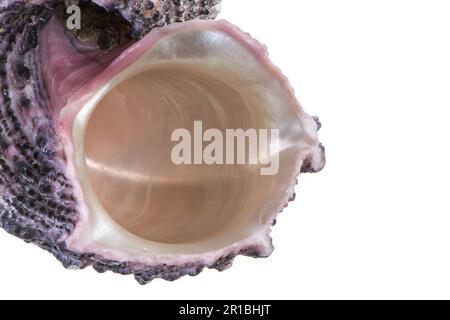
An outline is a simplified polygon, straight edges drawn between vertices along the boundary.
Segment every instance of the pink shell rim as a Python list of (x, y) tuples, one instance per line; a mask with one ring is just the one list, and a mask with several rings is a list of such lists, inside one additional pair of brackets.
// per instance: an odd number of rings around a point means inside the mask
[[(157, 43), (167, 36), (189, 29), (208, 30), (217, 30), (229, 35), (247, 49), (271, 75), (281, 83), (293, 105), (297, 106), (297, 111), (300, 118), (309, 117), (303, 110), (295, 95), (294, 90), (279, 68), (274, 65), (271, 61), (266, 47), (236, 26), (224, 20), (193, 20), (186, 22), (169, 25), (152, 31), (141, 40), (128, 48), (122, 53), (100, 74), (84, 86), (71, 98), (66, 106), (62, 111), (60, 119), (60, 124), (65, 142), (65, 148), (68, 154), (68, 162), (74, 163), (71, 134), (73, 122), (78, 112), (94, 93), (108, 81), (137, 61), (147, 52), (151, 50)], [(262, 257), (268, 257), (273, 250), (270, 234), (272, 227), (272, 222), (285, 207), (293, 197), (297, 178), (306, 159), (311, 158), (321, 152), (318, 139), (309, 151), (302, 154), (296, 160), (296, 168), (291, 177), (291, 184), (286, 192), (286, 196), (279, 201), (280, 205), (277, 211), (264, 222), (264, 237), (251, 236), (236, 243), (215, 252), (207, 253), (212, 255), (216, 259), (229, 254), (237, 254), (246, 247), (253, 246), (258, 249)], [(66, 239), (69, 244), (74, 242), (77, 237), (77, 227), (73, 234)], [(188, 259), (202, 261), (204, 258), (204, 254), (194, 254)], [(80, 214), (80, 223), (85, 224), (89, 218)], [(101, 250), (105, 258), (117, 259), (117, 256), (109, 256), (105, 251)], [(146, 259), (136, 257), (135, 263), (145, 263)], [(81, 187), (77, 187), (81, 192)]]

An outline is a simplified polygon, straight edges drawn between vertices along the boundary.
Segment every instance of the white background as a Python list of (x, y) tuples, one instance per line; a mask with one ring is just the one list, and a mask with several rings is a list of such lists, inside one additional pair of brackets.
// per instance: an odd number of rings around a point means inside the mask
[(272, 59), (290, 79), (306, 111), (320, 117), (323, 123), (321, 139), (327, 149), (328, 165), (320, 174), (301, 176), (297, 199), (281, 216), (273, 234), (276, 250), (269, 259), (238, 258), (233, 268), (222, 273), (209, 270), (194, 278), (186, 277), (173, 283), (158, 280), (146, 286), (140, 286), (132, 278), (109, 273), (101, 275), (90, 269), (79, 271), (67, 271), (49, 254), (0, 231), (0, 298), (113, 298), (180, 299), (345, 298), (450, 298), (450, 234), (449, 175), (450, 67), (450, 5), (449, 1), (379, 0), (308, 0), (224, 0), (222, 18), (233, 22), (268, 46)]

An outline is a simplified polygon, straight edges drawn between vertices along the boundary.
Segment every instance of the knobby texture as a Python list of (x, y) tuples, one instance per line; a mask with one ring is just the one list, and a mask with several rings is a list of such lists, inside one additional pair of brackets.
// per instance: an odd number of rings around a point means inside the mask
[[(54, 16), (63, 15), (67, 6), (73, 4), (88, 7), (92, 21), (84, 21), (94, 32), (100, 32), (96, 37), (99, 52), (115, 44), (109, 37), (115, 37), (95, 21), (102, 14), (111, 14), (121, 17), (129, 27), (126, 36), (132, 39), (138, 40), (156, 27), (192, 19), (207, 19), (216, 17), (218, 0), (185, 0), (141, 1), (107, 0), (83, 1), (42, 0), (20, 1), (7, 0), (0, 3), (0, 168), (0, 226), (9, 233), (49, 251), (67, 268), (82, 268), (91, 265), (99, 272), (111, 271), (122, 274), (133, 274), (139, 283), (144, 284), (156, 278), (174, 280), (184, 275), (196, 275), (205, 267), (200, 262), (179, 266), (152, 266), (107, 260), (95, 254), (71, 252), (65, 245), (65, 240), (73, 231), (77, 224), (78, 208), (71, 183), (65, 176), (66, 159), (56, 129), (57, 112), (51, 98), (52, 93), (46, 86), (43, 71), (39, 43), (43, 29)], [(254, 249), (250, 248), (220, 259), (212, 268), (223, 269), (229, 265), (236, 254), (256, 255)], [(100, 55), (94, 55), (94, 63), (98, 66), (97, 72), (110, 61), (101, 59)], [(71, 83), (72, 88), (80, 87), (85, 79), (80, 79), (78, 83)], [(78, 37), (76, 33), (67, 37)]]
[[(81, 268), (92, 266), (99, 272), (111, 271), (122, 274), (133, 274), (139, 283), (144, 284), (156, 278), (172, 281), (184, 275), (197, 275), (206, 267), (223, 270), (230, 266), (235, 256), (242, 255), (257, 257), (261, 255), (258, 247), (250, 247), (231, 252), (210, 265), (194, 262), (177, 266), (166, 265), (150, 266), (138, 263), (111, 261), (93, 253), (77, 253), (68, 249), (65, 241), (74, 231), (79, 220), (79, 207), (72, 184), (66, 174), (67, 162), (58, 132), (57, 122), (60, 109), (67, 101), (89, 78), (105, 69), (123, 49), (141, 38), (155, 28), (188, 20), (216, 18), (220, 0), (156, 0), (152, 1), (98, 0), (87, 1), (39, 0), (19, 1), (8, 0), (0, 2), (0, 224), (7, 232), (49, 251), (67, 268)], [(66, 6), (77, 4), (82, 8), (84, 29), (72, 32), (64, 28)], [(307, 158), (303, 164), (302, 172), (310, 172), (319, 170)], [(78, 68), (85, 70), (81, 77), (77, 72)]]

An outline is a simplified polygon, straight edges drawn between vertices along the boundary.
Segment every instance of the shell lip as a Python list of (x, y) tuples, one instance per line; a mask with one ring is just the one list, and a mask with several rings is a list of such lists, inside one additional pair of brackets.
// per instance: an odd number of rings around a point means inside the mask
[[(84, 144), (81, 140), (77, 142), (73, 140), (84, 138), (77, 130), (83, 131), (82, 127), (76, 127), (76, 118), (85, 112), (84, 119), (88, 119), (95, 105), (113, 86), (123, 80), (122, 74), (125, 70), (135, 68), (139, 65), (139, 61), (157, 44), (165, 38), (171, 35), (188, 29), (207, 30), (215, 30), (226, 34), (241, 44), (274, 78), (278, 80), (288, 93), (293, 105), (297, 106), (299, 115), (305, 119), (307, 131), (312, 140), (311, 147), (296, 158), (296, 169), (291, 178), (292, 183), (286, 192), (285, 198), (280, 201), (280, 205), (266, 221), (261, 221), (261, 230), (249, 237), (222, 249), (213, 251), (209, 253), (176, 255), (168, 254), (158, 256), (157, 261), (151, 261), (146, 253), (135, 251), (131, 260), (137, 263), (162, 263), (181, 264), (194, 261), (201, 261), (206, 265), (211, 265), (220, 258), (230, 253), (238, 253), (247, 248), (254, 248), (256, 256), (267, 257), (273, 250), (272, 242), (270, 236), (271, 227), (278, 214), (293, 197), (297, 176), (302, 170), (306, 160), (317, 172), (321, 169), (325, 162), (323, 150), (317, 139), (317, 123), (303, 112), (302, 108), (295, 98), (295, 94), (287, 79), (281, 72), (269, 59), (266, 47), (233, 25), (223, 20), (218, 21), (191, 21), (167, 26), (154, 30), (140, 41), (128, 48), (113, 61), (103, 72), (77, 91), (61, 111), (59, 121), (65, 151), (69, 161), (69, 170), (72, 181), (86, 181), (86, 177), (79, 176), (83, 171), (84, 159), (77, 157), (77, 145)], [(76, 252), (89, 252), (100, 253), (104, 258), (117, 260), (130, 259), (121, 255), (119, 251), (106, 248), (104, 244), (93, 238), (89, 232), (92, 221), (88, 208), (86, 206), (85, 188), (75, 184), (76, 197), (81, 200), (80, 217), (75, 232), (66, 239), (68, 248)], [(121, 230), (126, 234), (126, 230)]]

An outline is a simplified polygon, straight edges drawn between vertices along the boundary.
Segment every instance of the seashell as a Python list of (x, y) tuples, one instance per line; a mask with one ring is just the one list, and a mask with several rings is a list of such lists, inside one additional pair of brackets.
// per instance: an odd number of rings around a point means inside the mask
[[(196, 275), (206, 268), (222, 270), (230, 267), (235, 256), (268, 257), (273, 249), (270, 232), (278, 213), (294, 198), (294, 190), (299, 172), (318, 172), (325, 166), (324, 149), (318, 139), (319, 121), (304, 112), (287, 80), (269, 59), (266, 48), (250, 36), (226, 21), (213, 21), (219, 10), (219, 0), (128, 1), (108, 0), (84, 1), (34, 1), (3, 1), (0, 6), (0, 168), (0, 226), (8, 232), (50, 252), (67, 268), (76, 269), (92, 266), (99, 272), (111, 271), (122, 274), (133, 274), (139, 283), (145, 284), (156, 278), (172, 281), (184, 275)], [(80, 7), (82, 28), (71, 31), (66, 23), (69, 7), (75, 5)]]

